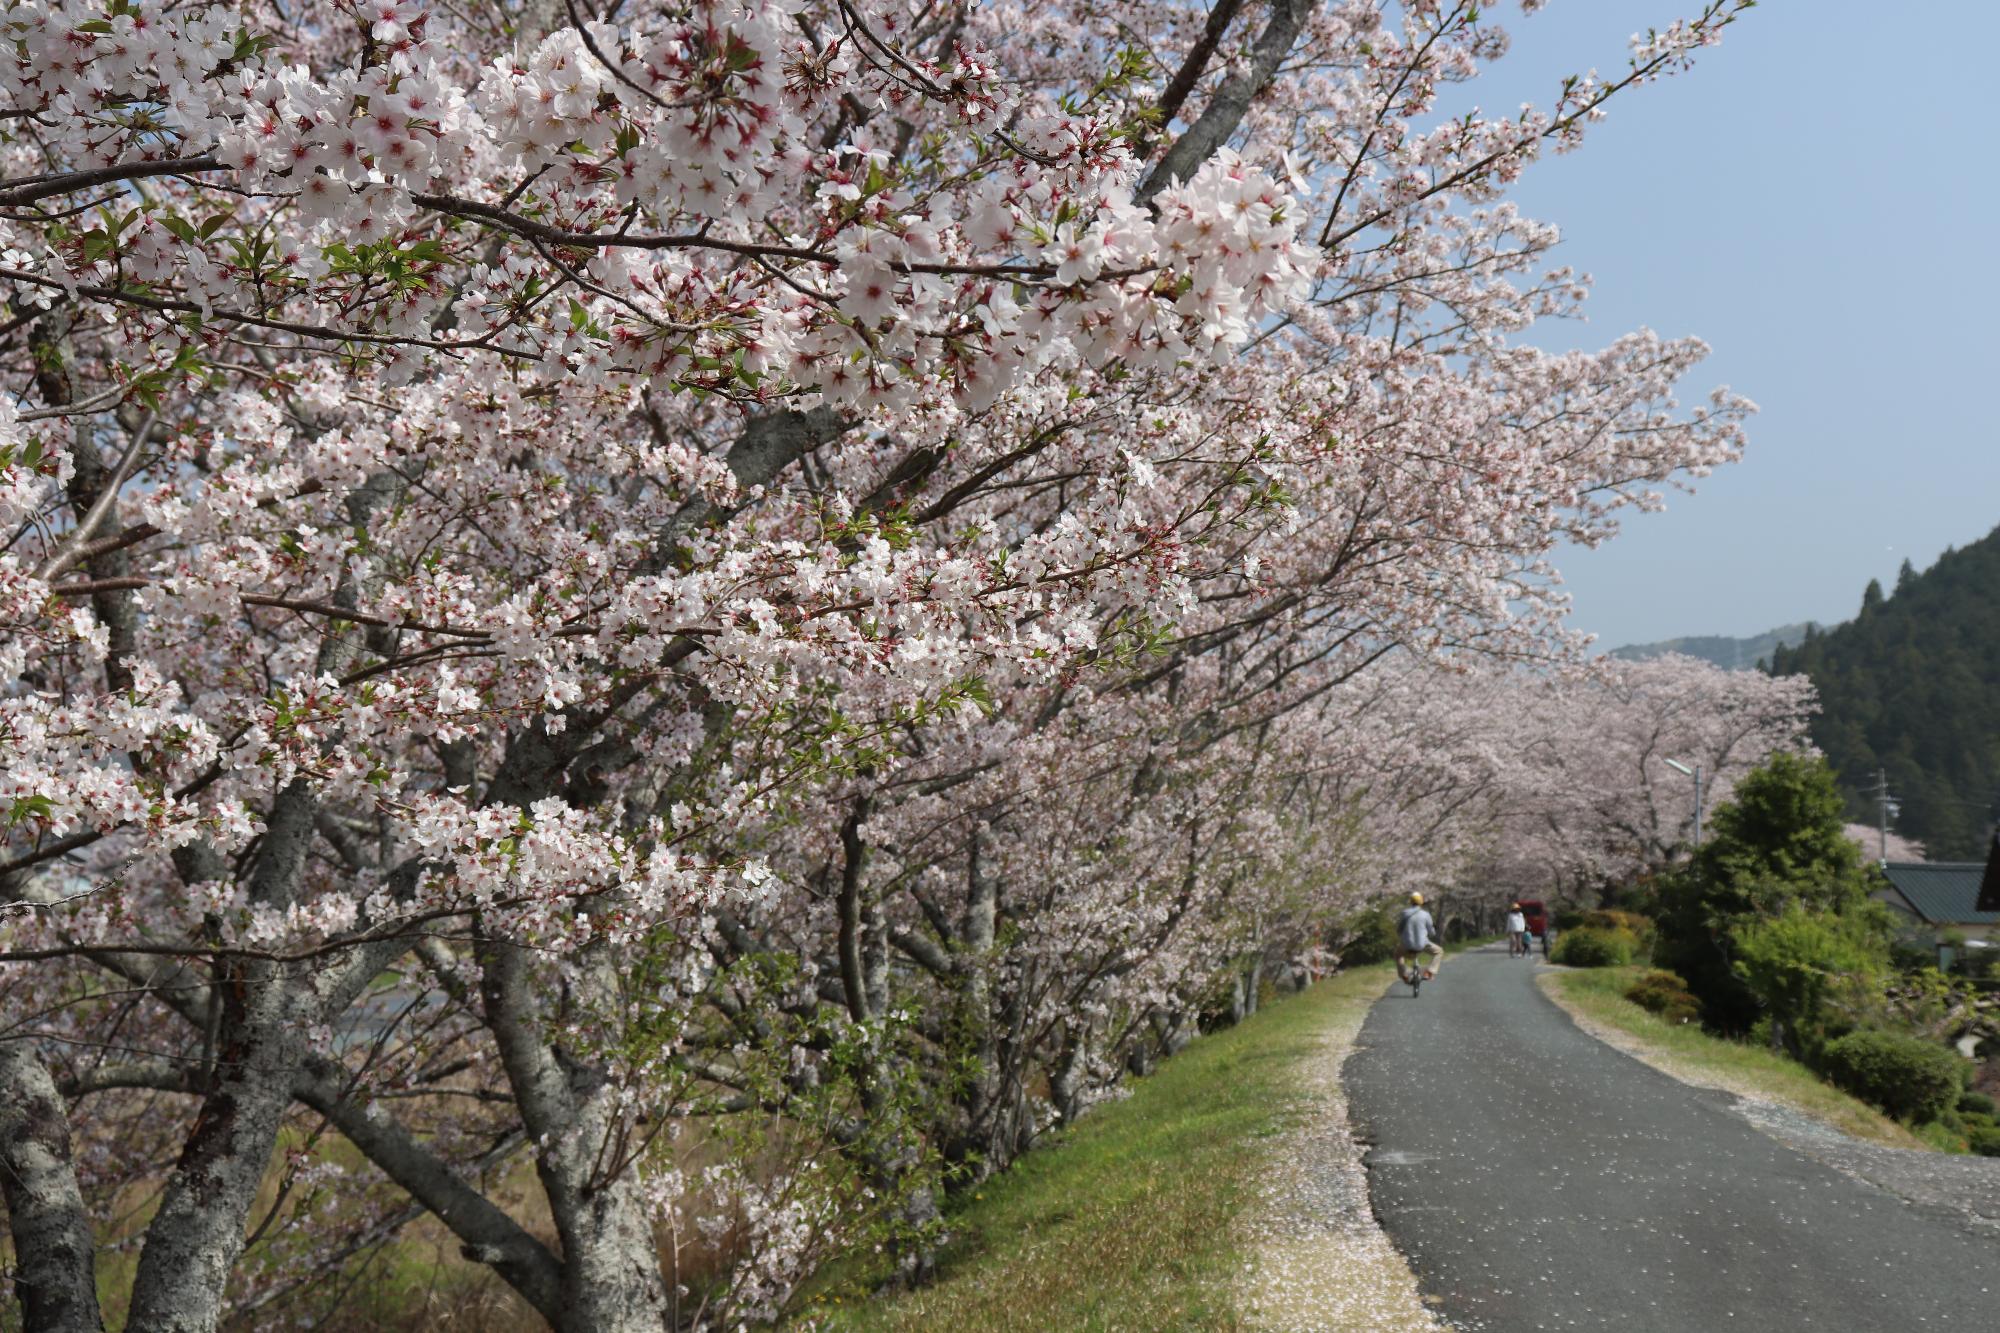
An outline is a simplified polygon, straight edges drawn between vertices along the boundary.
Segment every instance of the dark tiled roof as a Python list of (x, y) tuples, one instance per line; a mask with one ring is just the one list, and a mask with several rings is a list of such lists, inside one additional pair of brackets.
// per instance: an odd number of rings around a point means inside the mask
[(1950, 863), (1889, 862), (1882, 867), (1891, 884), (1925, 921), (1937, 924), (2000, 924), (2000, 911), (1978, 911), (1978, 899), (1985, 865), (1978, 862)]

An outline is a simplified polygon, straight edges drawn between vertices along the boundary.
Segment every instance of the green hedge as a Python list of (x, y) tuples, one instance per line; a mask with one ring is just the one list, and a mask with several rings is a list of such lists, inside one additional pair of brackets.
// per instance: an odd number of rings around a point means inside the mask
[(1618, 929), (1603, 929), (1586, 926), (1560, 933), (1549, 957), (1553, 963), (1577, 967), (1609, 967), (1630, 965), (1639, 949), (1639, 940), (1629, 931)]
[(1952, 1051), (1933, 1042), (1900, 1033), (1863, 1029), (1832, 1040), (1822, 1050), (1819, 1063), (1831, 1082), (1899, 1118), (1915, 1124), (1934, 1120), (1953, 1107), (1962, 1087), (1963, 1060)]

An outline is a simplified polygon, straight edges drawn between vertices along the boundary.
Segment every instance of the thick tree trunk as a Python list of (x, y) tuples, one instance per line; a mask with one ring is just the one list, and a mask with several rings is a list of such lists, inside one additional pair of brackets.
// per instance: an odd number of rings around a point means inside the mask
[[(659, 1333), (668, 1309), (658, 1253), (639, 1183), (636, 1161), (626, 1159), (617, 1089), (597, 1070), (565, 1058), (547, 1041), (535, 1021), (535, 994), (522, 949), (492, 940), (481, 947), (482, 989), (487, 1023), (494, 1036), (530, 1140), (537, 1145), (536, 1166), (562, 1244), (561, 1307), (557, 1328), (565, 1333)], [(578, 978), (579, 998), (587, 1004), (616, 1004), (616, 981), (605, 962), (586, 959)]]
[[(1050, 1076), (1051, 1100), (1061, 1123), (1065, 1125), (1072, 1124), (1082, 1111), (1082, 1080), (1086, 1050), (1086, 1034), (1075, 1026), (1065, 1025), (1062, 1044), (1057, 1062)], [(1136, 1060), (1142, 1046), (1135, 1046), (1133, 1054)], [(1145, 1073), (1144, 1069), (1134, 1067), (1133, 1073)]]
[[(287, 965), (238, 959), (219, 964), (209, 999), (218, 1041), (213, 1080), (145, 1237), (128, 1314), (128, 1327), (163, 1333), (205, 1333), (217, 1327), (225, 1308), (228, 1280), (244, 1246), (247, 1220), (308, 1051), (308, 1032), (332, 1016), (332, 996), (316, 988), (328, 974), (296, 973)], [(247, 887), (250, 903), (281, 912), (296, 901), (322, 807), (315, 779), (300, 776), (288, 783), (274, 798)], [(345, 498), (343, 509), (356, 530), (366, 530), (376, 509), (391, 503), (404, 484), (395, 473), (378, 472)], [(315, 674), (337, 676), (353, 664), (360, 647), (355, 626), (337, 622), (322, 636), (315, 658)], [(345, 568), (332, 596), (336, 606), (357, 607), (366, 592), (353, 566)]]
[(1196, 1031), (1190, 1014), (1157, 1006), (1150, 1015), (1151, 1023), (1159, 1043), (1159, 1053), (1162, 1058), (1168, 1058), (1179, 1053), (1190, 1043)]
[(137, 1270), (127, 1327), (165, 1333), (211, 1333), (221, 1322), (229, 1277), (244, 1247), (247, 1218), (274, 1149), (281, 1121), (291, 1101), (294, 1078), (304, 1056), (303, 1035), (318, 1016), (301, 992), (273, 967), (234, 968), (216, 987), (223, 1010), (215, 1076), (149, 1229)]
[(600, 1096), (586, 1109), (572, 1142), (576, 1150), (556, 1153), (544, 1181), (553, 1173), (566, 1178), (556, 1219), (565, 1250), (563, 1316), (557, 1325), (561, 1333), (657, 1333), (665, 1327), (666, 1296), (658, 1253), (634, 1167), (629, 1167), (613, 1179), (589, 1186), (590, 1163), (582, 1150), (616, 1113), (609, 1096)]
[(946, 1155), (956, 1166), (974, 1165), (982, 1177), (1002, 1168), (1011, 1157), (1018, 1131), (1011, 1113), (1019, 1098), (1011, 1095), (1014, 1083), (1001, 1068), (1001, 1028), (1016, 1016), (993, 1013), (991, 958), (997, 919), (998, 883), (992, 872), (991, 832), (983, 827), (973, 837), (967, 851), (967, 900), (960, 917), (958, 947), (953, 956), (956, 987), (952, 1020), (952, 1040), (972, 1066), (958, 1097), (958, 1117)]
[(66, 1108), (47, 1069), (27, 1041), (0, 1041), (0, 1196), (5, 1198), (15, 1253), (14, 1288), (26, 1333), (101, 1333), (103, 1324), (97, 1300), (94, 1266), (94, 1240), (73, 1167)]
[(850, 1016), (857, 1024), (870, 1018), (869, 997), (863, 947), (863, 881), (867, 849), (859, 834), (860, 825), (867, 818), (868, 802), (866, 797), (859, 797), (842, 826), (843, 866), (837, 906), (838, 918), (838, 953), (842, 987)]

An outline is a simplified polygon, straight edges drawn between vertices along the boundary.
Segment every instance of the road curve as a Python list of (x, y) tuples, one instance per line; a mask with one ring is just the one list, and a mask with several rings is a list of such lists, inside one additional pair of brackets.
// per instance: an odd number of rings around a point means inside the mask
[(1411, 1261), (1428, 1303), (1462, 1329), (1483, 1331), (1613, 1329), (1639, 1333), (1717, 1330), (1991, 1330), (2000, 1326), (2000, 1245), (1944, 1212), (1923, 1210), (1783, 1145), (1731, 1110), (1729, 1095), (1686, 1086), (1582, 1033), (1532, 982), (1538, 962), (1514, 961), (1496, 948), (1453, 957), (1418, 999), (1397, 985), (1370, 1011), (1344, 1077), (1356, 1129), (1367, 1144), (1371, 1202), (1389, 1236)]

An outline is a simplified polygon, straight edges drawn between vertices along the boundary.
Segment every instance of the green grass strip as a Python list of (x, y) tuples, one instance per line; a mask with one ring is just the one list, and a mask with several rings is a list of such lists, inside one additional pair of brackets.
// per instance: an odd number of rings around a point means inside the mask
[(1861, 1139), (1903, 1148), (1935, 1147), (1876, 1109), (1826, 1083), (1807, 1067), (1767, 1046), (1717, 1037), (1694, 1024), (1672, 1024), (1623, 997), (1626, 990), (1645, 967), (1629, 967), (1548, 971), (1541, 980), (1555, 1000), (1574, 1015), (1623, 1035), (1621, 1047), (1680, 1080), (1783, 1104)]
[(1009, 1330), (1231, 1330), (1245, 1324), (1236, 1289), (1246, 1261), (1236, 1220), (1250, 1203), (1276, 1137), (1310, 1105), (1294, 1071), (1314, 1050), (1317, 1034), (1347, 1006), (1371, 1001), (1385, 988), (1386, 966), (1346, 972), (1268, 1007), (1239, 1026), (1198, 1040), (1119, 1100), (1102, 1106), (958, 1203), (936, 1282), (919, 1291), (871, 1297), (857, 1284), (821, 1291), (805, 1313), (805, 1326), (848, 1331), (950, 1329), (957, 1333)]

